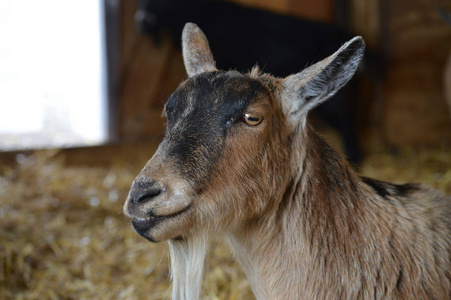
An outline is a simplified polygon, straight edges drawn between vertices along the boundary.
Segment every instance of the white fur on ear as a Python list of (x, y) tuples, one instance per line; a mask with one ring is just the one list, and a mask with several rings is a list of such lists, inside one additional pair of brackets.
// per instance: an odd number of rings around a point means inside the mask
[(313, 108), (333, 95), (352, 78), (364, 54), (365, 44), (362, 38), (358, 36), (345, 43), (341, 48), (332, 55), (296, 74), (288, 76), (283, 80), (282, 95), (284, 111), (290, 120), (294, 123), (300, 118)]
[(189, 77), (191, 77), (197, 74), (204, 72), (211, 72), (216, 70), (215, 62), (209, 46), (208, 41), (201, 29), (197, 25), (193, 23), (187, 23), (184, 28), (182, 34), (182, 49), (184, 62), (187, 73)]

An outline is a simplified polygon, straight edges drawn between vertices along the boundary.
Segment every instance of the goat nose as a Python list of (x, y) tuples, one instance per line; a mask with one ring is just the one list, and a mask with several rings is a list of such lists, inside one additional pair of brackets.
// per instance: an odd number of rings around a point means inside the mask
[(151, 200), (164, 192), (164, 188), (163, 188), (158, 185), (157, 185), (155, 181), (146, 181), (144, 182), (140, 181), (138, 182), (134, 182), (132, 188), (130, 192), (130, 195), (134, 203), (142, 202)]

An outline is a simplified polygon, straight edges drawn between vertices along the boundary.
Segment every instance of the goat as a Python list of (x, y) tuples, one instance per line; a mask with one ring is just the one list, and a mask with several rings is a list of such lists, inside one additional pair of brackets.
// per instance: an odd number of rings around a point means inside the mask
[(413, 299), (449, 299), (451, 292), (451, 196), (418, 184), (397, 185), (358, 176), (346, 161), (323, 140), (306, 122), (308, 111), (331, 96), (351, 78), (363, 54), (365, 46), (361, 37), (354, 37), (332, 55), (300, 72), (282, 79), (253, 69), (249, 74), (217, 70), (206, 37), (196, 24), (187, 23), (182, 34), (183, 57), (188, 76), (169, 98), (165, 106), (167, 121), (166, 135), (154, 155), (134, 181), (124, 206), (124, 213), (130, 218), (137, 233), (152, 242), (169, 241), (173, 286), (172, 299), (198, 299), (201, 287), (204, 259), (212, 236), (227, 236), (236, 257), (244, 269), (257, 299)]
[[(191, 22), (196, 23), (205, 33), (209, 38), (209, 45), (215, 55), (215, 61), (218, 67), (225, 70), (232, 68), (241, 72), (247, 72), (256, 64), (262, 67), (266, 72), (279, 77), (284, 77), (299, 71), (304, 66), (309, 65), (327, 56), (338, 48), (353, 36), (350, 32), (334, 24), (307, 20), (253, 8), (244, 7), (230, 2), (211, 0), (138, 0), (139, 8), (136, 14), (136, 20), (139, 30), (158, 44), (163, 31), (168, 32), (175, 44), (179, 44), (184, 23)], [(361, 161), (362, 155), (358, 135), (358, 127), (355, 121), (355, 103), (357, 99), (359, 82), (355, 77), (353, 82), (342, 89), (331, 99), (315, 109), (315, 113), (340, 133), (346, 155), (352, 163), (357, 164)], [(367, 54), (366, 62), (372, 62), (376, 58)]]

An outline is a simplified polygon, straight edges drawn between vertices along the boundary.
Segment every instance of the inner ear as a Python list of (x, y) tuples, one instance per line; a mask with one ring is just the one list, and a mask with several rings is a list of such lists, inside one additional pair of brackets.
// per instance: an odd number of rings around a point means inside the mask
[(202, 31), (196, 24), (192, 23), (187, 23), (184, 28), (182, 34), (182, 49), (184, 62), (187, 73), (190, 78), (198, 73), (217, 71), (214, 59), (210, 49), (208, 41), (206, 37)]
[(316, 74), (309, 83), (305, 85), (303, 89), (304, 93), (304, 99), (306, 102), (319, 97), (323, 97), (322, 102), (332, 95), (337, 91), (352, 78), (363, 55), (364, 47), (363, 40), (358, 38), (354, 38), (329, 58), (319, 62), (316, 68), (320, 67), (321, 71)]
[(365, 44), (361, 37), (355, 37), (344, 45), (332, 55), (297, 74), (292, 75), (284, 79), (283, 87), (283, 91), (286, 104), (286, 111), (288, 115), (299, 115), (307, 112), (336, 93), (337, 91), (351, 79), (356, 70), (358, 65), (364, 54)]

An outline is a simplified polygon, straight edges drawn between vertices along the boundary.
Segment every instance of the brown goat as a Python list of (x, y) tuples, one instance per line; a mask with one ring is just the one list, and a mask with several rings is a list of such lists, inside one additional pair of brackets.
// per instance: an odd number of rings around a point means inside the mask
[(306, 124), (307, 112), (332, 95), (352, 77), (364, 52), (364, 42), (359, 36), (344, 44), (336, 53), (299, 73), (281, 80), (253, 69), (249, 74), (217, 70), (205, 36), (195, 24), (187, 23), (183, 33), (183, 54), (188, 77), (170, 97), (165, 107), (168, 122), (166, 135), (155, 154), (134, 181), (124, 207), (125, 214), (132, 219), (133, 226), (138, 233), (152, 242), (169, 241), (173, 282), (173, 299), (199, 299), (205, 255), (211, 236), (226, 235), (237, 258), (243, 267), (257, 299), (451, 299), (451, 198), (438, 191), (416, 184), (397, 185), (357, 176), (348, 163)]

